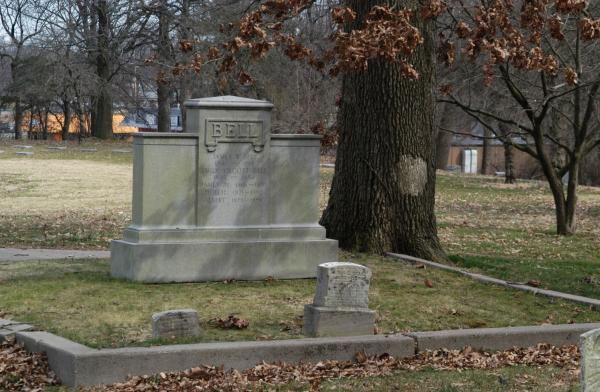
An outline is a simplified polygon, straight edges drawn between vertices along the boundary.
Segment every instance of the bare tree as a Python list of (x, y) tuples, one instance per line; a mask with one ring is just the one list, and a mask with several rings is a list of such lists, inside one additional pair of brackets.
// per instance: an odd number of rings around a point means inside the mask
[[(8, 61), (10, 65), (11, 77), (14, 82), (19, 77), (22, 71), (21, 66), (25, 57), (27, 56), (27, 50), (26, 46), (33, 43), (37, 37), (41, 34), (45, 26), (47, 16), (48, 4), (42, 0), (0, 0), (0, 21), (3, 32), (9, 41), (0, 43), (0, 58)], [(22, 101), (19, 90), (12, 90), (12, 101), (14, 104), (14, 129), (15, 139), (21, 138), (20, 129), (24, 113)]]

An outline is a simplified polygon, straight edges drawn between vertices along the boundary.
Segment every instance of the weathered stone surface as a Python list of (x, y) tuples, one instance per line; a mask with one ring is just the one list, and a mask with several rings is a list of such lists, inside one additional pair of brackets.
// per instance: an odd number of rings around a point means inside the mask
[(83, 152), (95, 152), (98, 150), (95, 148), (81, 148), (80, 151)]
[(374, 331), (375, 311), (367, 309), (353, 308), (339, 308), (319, 307), (310, 304), (305, 306), (304, 311), (304, 319), (303, 332), (305, 336), (314, 337), (341, 336), (349, 336), (372, 335)]
[(34, 147), (30, 145), (29, 145), (14, 145), (13, 148), (18, 149), (30, 149)]
[(17, 155), (22, 156), (32, 156), (34, 153), (33, 152), (19, 151), (14, 153)]
[(123, 240), (113, 241), (111, 247), (111, 272), (113, 276), (149, 282), (179, 282), (236, 279), (241, 280), (314, 277), (317, 264), (337, 260), (337, 241), (326, 239), (324, 228), (318, 224), (319, 212), (319, 137), (315, 135), (270, 135), (272, 105), (268, 102), (228, 96), (189, 100), (186, 104), (188, 133), (143, 133), (134, 135), (134, 161), (132, 223), (125, 231)]
[(65, 150), (68, 148), (65, 146), (48, 146), (47, 149), (50, 150)]
[(198, 336), (200, 333), (199, 321), (197, 312), (192, 309), (181, 309), (177, 310), (171, 310), (153, 314), (152, 317), (152, 322), (153, 338), (169, 338), (192, 337)]
[(595, 392), (600, 391), (600, 328), (581, 334), (580, 340), (581, 358), (581, 371), (580, 375), (581, 389), (584, 392)]
[(352, 361), (358, 352), (364, 352), (369, 356), (387, 353), (397, 358), (413, 357), (415, 353), (414, 340), (400, 335), (387, 335), (321, 338), (317, 339), (291, 339), (275, 341), (253, 341), (166, 345), (147, 347), (133, 347), (95, 350), (46, 332), (27, 332), (16, 334), (17, 341), (23, 344), (29, 350), (46, 352), (50, 367), (65, 386), (92, 386), (122, 382), (133, 376), (154, 374), (171, 371), (182, 371), (202, 364), (230, 369), (247, 369), (263, 362), (312, 363), (328, 360)]
[(366, 267), (358, 264), (345, 262), (331, 262), (320, 264), (317, 271), (317, 288), (313, 304), (305, 305), (304, 312), (304, 322), (303, 331), (306, 336), (316, 337), (327, 336), (347, 336), (373, 334), (374, 330), (375, 312), (368, 309), (368, 293), (371, 275), (371, 271)]
[(26, 331), (30, 331), (35, 328), (31, 325), (7, 319), (0, 319), (0, 342), (13, 337), (17, 332)]
[(366, 267), (358, 264), (345, 262), (330, 262), (319, 265), (317, 271), (317, 288), (313, 303), (317, 307), (347, 307), (368, 308), (368, 294), (371, 275), (371, 271)]

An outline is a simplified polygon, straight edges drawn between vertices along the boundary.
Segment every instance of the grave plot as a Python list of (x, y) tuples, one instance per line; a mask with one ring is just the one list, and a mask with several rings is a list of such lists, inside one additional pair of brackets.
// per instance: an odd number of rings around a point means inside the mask
[[(0, 263), (0, 295), (4, 317), (29, 323), (39, 328), (93, 347), (117, 347), (172, 343), (280, 339), (302, 338), (304, 306), (313, 302), (317, 286), (315, 280), (266, 280), (251, 282), (230, 281), (224, 282), (151, 285), (111, 278), (109, 260), (55, 260), (39, 262)], [(593, 322), (600, 321), (600, 314), (585, 307), (494, 286), (484, 285), (444, 271), (415, 268), (389, 259), (373, 256), (343, 253), (340, 259), (368, 266), (373, 272), (369, 289), (369, 309), (376, 312), (375, 325), (379, 334), (387, 333), (451, 329)], [(201, 334), (196, 338), (158, 341), (152, 338), (151, 315), (171, 309), (195, 309), (198, 313)], [(249, 322), (246, 328), (221, 328), (219, 319), (226, 321), (230, 315)], [(425, 285), (427, 279), (432, 287)]]

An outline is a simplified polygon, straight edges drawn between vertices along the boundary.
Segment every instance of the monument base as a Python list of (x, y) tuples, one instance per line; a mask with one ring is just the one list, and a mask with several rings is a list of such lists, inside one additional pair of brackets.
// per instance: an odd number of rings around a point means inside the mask
[(310, 304), (304, 306), (303, 329), (304, 336), (315, 337), (338, 336), (349, 336), (370, 335), (374, 334), (375, 311), (367, 309), (357, 308), (342, 308), (320, 307)]
[(258, 240), (240, 241), (143, 242), (131, 242), (127, 240), (114, 240), (111, 244), (111, 276), (149, 283), (188, 282), (235, 280), (261, 280), (271, 277), (277, 279), (315, 278), (318, 264), (337, 260), (338, 242), (330, 239)]

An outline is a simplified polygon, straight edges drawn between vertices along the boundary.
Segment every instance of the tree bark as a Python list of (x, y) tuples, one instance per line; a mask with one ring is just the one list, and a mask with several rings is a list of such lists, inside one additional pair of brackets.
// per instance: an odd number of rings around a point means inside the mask
[(61, 133), (62, 133), (62, 140), (67, 140), (69, 136), (70, 125), (71, 119), (71, 106), (69, 101), (67, 100), (63, 100), (63, 121)]
[(512, 138), (510, 126), (502, 122), (498, 122), (498, 131), (503, 141), (504, 157), (505, 183), (509, 184), (513, 184), (516, 182), (516, 178), (514, 170), (514, 148), (509, 142)]
[(96, 7), (97, 14), (98, 28), (96, 64), (96, 72), (100, 83), (98, 93), (94, 100), (95, 107), (92, 119), (92, 135), (105, 140), (113, 137), (113, 124), (112, 120), (113, 108), (113, 101), (111, 87), (111, 68), (109, 56), (109, 24), (108, 5), (106, 0), (99, 0)]
[(436, 168), (442, 170), (446, 170), (448, 166), (448, 158), (449, 158), (452, 139), (452, 134), (441, 130), (439, 130), (436, 140)]
[(515, 184), (516, 180), (514, 172), (514, 150), (511, 144), (507, 143), (504, 143), (505, 170), (505, 183), (510, 184)]
[[(434, 80), (432, 27), (430, 23), (417, 22), (426, 40), (411, 59), (420, 73), (420, 80), (410, 80), (403, 77), (399, 65), (381, 60), (370, 61), (367, 72), (344, 75), (342, 85), (342, 96), (338, 118), (340, 131), (334, 178), (327, 207), (321, 220), (329, 237), (337, 239), (341, 248), (380, 253), (388, 251), (400, 252), (432, 260), (442, 260), (446, 257), (439, 243), (434, 212), (435, 190), (435, 150), (434, 109), (432, 92)], [(373, 6), (385, 3), (380, 0), (347, 0), (347, 4), (359, 14), (352, 28), (360, 27), (362, 20)], [(417, 6), (416, 1), (401, 1), (400, 6)]]
[(167, 78), (168, 70), (165, 70), (165, 64), (171, 63), (170, 52), (169, 27), (169, 20), (168, 9), (166, 0), (162, 0), (158, 8), (159, 32), (157, 52), (161, 61), (159, 67), (160, 71), (157, 80), (157, 102), (158, 106), (157, 121), (157, 128), (158, 132), (169, 132), (171, 129), (170, 114), (170, 84)]
[[(188, 71), (184, 71), (179, 80), (179, 86), (178, 101), (181, 113), (181, 126), (183, 132), (187, 132), (186, 119), (185, 101), (192, 97), (192, 79), (190, 74)], [(182, 0), (181, 25), (179, 32), (180, 40), (189, 40), (192, 36), (190, 26), (193, 22), (190, 17), (190, 12), (191, 0)], [(191, 56), (186, 53), (181, 53), (184, 63), (189, 63)]]
[(448, 132), (444, 131), (439, 128), (440, 126), (446, 127), (449, 122), (449, 113), (450, 115), (449, 105), (445, 104), (440, 104), (441, 108), (438, 111), (436, 126), (437, 131), (436, 140), (436, 168), (440, 170), (445, 170), (447, 169), (452, 139), (452, 134)]
[(14, 112), (14, 130), (15, 140), (17, 140), (21, 139), (21, 125), (23, 121), (24, 116), (24, 112), (23, 107), (21, 104), (20, 98), (17, 97), (15, 101)]
[(484, 175), (489, 174), (491, 156), (490, 158), (490, 148), (492, 133), (488, 128), (484, 127), (483, 134), (482, 162), (481, 173)]
[[(16, 95), (14, 105), (14, 134), (15, 140), (19, 140), (21, 137), (21, 124), (23, 120), (24, 115), (24, 111), (22, 106), (20, 97)], [(17, 77), (17, 66), (18, 68), (17, 60), (13, 59), (10, 64), (11, 70), (11, 75), (12, 81), (15, 81)]]

